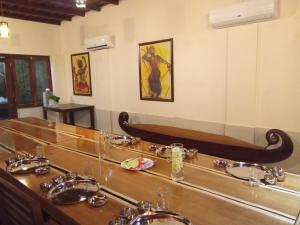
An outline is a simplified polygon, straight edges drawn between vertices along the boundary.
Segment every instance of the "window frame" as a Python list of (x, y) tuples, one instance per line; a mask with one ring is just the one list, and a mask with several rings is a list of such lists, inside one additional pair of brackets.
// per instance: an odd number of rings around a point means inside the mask
[[(5, 79), (6, 91), (5, 95), (6, 93), (6, 98), (9, 99), (10, 97), (10, 90), (9, 86), (10, 84), (7, 74), (7, 69), (8, 71), (7, 67), (6, 60), (7, 59), (0, 57), (0, 63), (4, 63), (5, 67)], [(6, 104), (0, 104), (0, 109), (4, 109), (8, 107), (9, 103), (8, 101)]]
[(51, 66), (50, 61), (50, 57), (48, 56), (31, 56), (31, 65), (30, 65), (32, 70), (31, 79), (32, 77), (31, 81), (34, 88), (34, 94), (33, 98), (34, 100), (34, 104), (37, 106), (41, 106), (44, 104), (42, 103), (38, 103), (37, 95), (36, 76), (34, 67), (34, 63), (37, 61), (42, 59), (46, 61), (46, 70), (47, 72), (46, 77), (48, 85), (48, 89), (49, 87), (50, 91), (53, 91), (52, 81)]
[[(38, 55), (31, 55), (9, 54), (0, 54), (0, 57), (4, 57), (6, 58), (9, 65), (9, 77), (10, 75), (12, 81), (10, 85), (9, 84), (8, 89), (13, 90), (13, 96), (14, 96), (12, 100), (16, 106), (17, 109), (36, 107), (40, 107), (43, 105), (40, 103), (38, 103), (36, 85), (35, 72), (34, 67), (34, 63), (38, 60), (45, 60), (46, 64), (46, 70), (47, 72), (46, 77), (48, 85), (48, 87), (51, 91), (53, 90), (52, 77), (51, 69), (50, 56)], [(16, 76), (15, 65), (15, 60), (17, 59), (21, 59), (28, 60), (29, 64), (29, 71), (30, 87), (32, 99), (32, 103), (28, 104), (19, 104), (18, 101), (19, 93)]]
[(5, 63), (6, 84), (8, 103), (0, 105), (0, 109), (7, 109), (9, 113), (9, 118), (16, 118), (17, 116), (17, 109), (15, 103), (15, 84), (12, 77), (11, 72), (10, 62), (8, 61), (8, 57), (3, 55), (4, 54), (0, 54), (0, 61)]

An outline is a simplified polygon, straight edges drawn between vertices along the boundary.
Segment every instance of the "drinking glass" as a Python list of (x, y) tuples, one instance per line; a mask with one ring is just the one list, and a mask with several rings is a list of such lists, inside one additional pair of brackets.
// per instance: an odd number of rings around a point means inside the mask
[(45, 156), (45, 151), (44, 146), (37, 146), (36, 145), (35, 150), (36, 157), (40, 158), (44, 158)]
[(159, 188), (157, 192), (156, 209), (159, 211), (166, 211), (168, 210), (167, 195), (167, 190), (164, 188)]
[(100, 137), (99, 144), (100, 142), (99, 151), (99, 160), (108, 158), (108, 155), (110, 148), (109, 135), (106, 135), (102, 133)]
[(111, 154), (109, 154), (111, 145), (109, 141), (109, 136), (107, 135), (102, 135), (104, 136), (100, 137), (100, 143), (98, 155), (98, 167), (101, 184), (107, 187), (108, 185), (109, 178), (111, 177), (113, 172), (110, 164), (103, 162), (107, 159), (111, 158)]
[(85, 179), (90, 179), (94, 178), (95, 174), (93, 173), (95, 172), (93, 167), (92, 160), (88, 158), (86, 159), (85, 160), (85, 161), (83, 165), (84, 165), (82, 172)]
[(174, 143), (170, 145), (172, 150), (171, 158), (172, 162), (171, 177), (171, 179), (178, 182), (184, 180), (183, 162), (184, 152), (183, 144), (179, 143)]
[(170, 146), (171, 148), (178, 147), (183, 149), (184, 147), (185, 146), (181, 143), (172, 143)]
[(133, 149), (134, 147), (139, 153), (140, 151), (140, 157), (143, 158), (144, 154), (144, 141), (139, 137), (134, 137), (135, 139), (135, 144), (133, 145)]
[(259, 184), (259, 176), (260, 170), (255, 167), (249, 167), (249, 185), (252, 186), (258, 186)]

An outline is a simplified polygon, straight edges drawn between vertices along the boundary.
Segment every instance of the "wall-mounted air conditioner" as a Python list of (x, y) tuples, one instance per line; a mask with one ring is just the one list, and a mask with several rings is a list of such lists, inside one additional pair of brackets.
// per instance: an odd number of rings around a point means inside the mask
[(86, 49), (90, 51), (92, 51), (104, 49), (113, 48), (114, 46), (114, 40), (113, 36), (107, 35), (102, 35), (104, 36), (100, 36), (91, 38), (84, 40), (84, 44)]
[(237, 25), (247, 23), (256, 22), (278, 18), (279, 14), (279, 0), (249, 0), (244, 2), (223, 8), (217, 9), (210, 11), (209, 16), (209, 20), (212, 27), (216, 28), (220, 28)]

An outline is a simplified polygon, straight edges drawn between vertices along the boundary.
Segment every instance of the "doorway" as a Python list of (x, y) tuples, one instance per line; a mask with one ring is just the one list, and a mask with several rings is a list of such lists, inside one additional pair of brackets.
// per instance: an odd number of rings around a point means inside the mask
[(1, 56), (0, 59), (0, 120), (2, 119), (6, 119), (13, 118), (17, 117), (17, 111), (16, 107), (14, 94), (13, 87), (12, 76), (9, 68), (9, 64), (7, 59), (6, 58), (6, 57)]

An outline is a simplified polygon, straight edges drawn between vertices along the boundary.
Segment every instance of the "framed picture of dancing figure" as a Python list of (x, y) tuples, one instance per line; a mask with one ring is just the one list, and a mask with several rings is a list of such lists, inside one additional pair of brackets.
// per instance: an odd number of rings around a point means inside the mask
[(173, 39), (166, 39), (162, 40), (144, 43), (139, 44), (139, 70), (140, 92), (140, 100), (163, 101), (174, 102), (173, 71)]
[(84, 52), (86, 53), (73, 54), (71, 55), (72, 75), (73, 87), (73, 91), (74, 95), (92, 96), (91, 76), (90, 67), (89, 52)]

